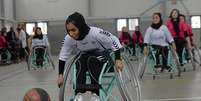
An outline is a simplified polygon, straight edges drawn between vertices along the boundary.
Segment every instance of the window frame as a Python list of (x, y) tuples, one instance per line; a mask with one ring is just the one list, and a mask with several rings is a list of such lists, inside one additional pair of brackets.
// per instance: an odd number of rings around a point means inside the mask
[(116, 20), (116, 30), (117, 32), (121, 32), (121, 30), (118, 30), (118, 20), (121, 19), (126, 19), (126, 27), (128, 27), (129, 31), (134, 31), (136, 29), (132, 30), (134, 29), (130, 29), (129, 20), (132, 19), (137, 19), (138, 21), (138, 27), (140, 24), (140, 17), (131, 17), (127, 18), (116, 18), (115, 22)]
[[(25, 27), (27, 27), (26, 24), (31, 23), (32, 23), (36, 26), (34, 27), (38, 27), (38, 24), (41, 23), (46, 23), (47, 27), (46, 32), (47, 30), (47, 33), (41, 32), (45, 35), (48, 34), (48, 22), (46, 21), (42, 21), (38, 22), (25, 22)], [(24, 29), (26, 29), (26, 33), (27, 32), (27, 28)], [(40, 29), (43, 31), (43, 28)], [(30, 36), (31, 34), (28, 33)], [(33, 29), (33, 28), (32, 27), (32, 29)]]
[[(194, 29), (201, 29), (201, 15), (191, 15), (190, 18), (190, 24), (193, 30)], [(200, 24), (199, 28), (197, 28), (193, 27), (192, 23), (193, 25), (192, 18), (193, 17), (195, 17), (198, 16), (200, 17)]]

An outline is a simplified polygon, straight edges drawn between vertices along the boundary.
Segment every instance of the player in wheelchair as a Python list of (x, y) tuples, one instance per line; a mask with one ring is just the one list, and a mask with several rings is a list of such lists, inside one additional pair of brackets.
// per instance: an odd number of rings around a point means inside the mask
[(0, 47), (0, 64), (7, 64), (11, 63), (11, 55), (7, 48), (3, 48), (1, 49)]
[[(85, 54), (83, 54), (78, 58), (78, 62), (76, 62), (76, 70), (77, 68), (76, 75), (76, 85), (75, 94), (76, 96), (74, 101), (81, 101), (83, 100), (82, 93), (89, 92), (91, 92), (93, 95), (89, 101), (99, 101), (99, 89), (98, 79), (99, 77), (104, 63), (105, 57), (102, 53), (106, 50), (111, 49), (116, 52), (115, 53), (115, 64), (118, 69), (118, 70), (122, 70), (123, 66), (122, 61), (120, 55), (120, 48), (123, 48), (122, 47), (117, 37), (116, 37), (109, 32), (103, 30), (99, 28), (93, 27), (89, 27), (86, 23), (84, 17), (79, 13), (75, 12), (67, 18), (65, 26), (68, 34), (66, 35), (64, 43), (60, 52), (59, 61), (59, 70), (58, 85), (59, 87), (63, 85), (64, 79), (63, 74), (65, 65), (70, 56), (72, 51), (82, 52)], [(91, 86), (89, 87), (93, 87), (93, 90), (87, 88), (86, 81), (86, 75), (88, 71), (90, 74), (91, 82)]]
[[(174, 66), (175, 62), (170, 63), (170, 61), (174, 60), (175, 59), (171, 59), (174, 57), (177, 61), (176, 63), (178, 64), (178, 59), (175, 51), (176, 49), (176, 47), (173, 38), (170, 33), (166, 26), (162, 24), (162, 20), (161, 15), (160, 13), (154, 13), (152, 17), (153, 21), (151, 26), (147, 29), (144, 40), (145, 45), (144, 50), (145, 57), (148, 57), (144, 60), (143, 61), (144, 65), (148, 63), (148, 64), (150, 67), (148, 68), (152, 68), (154, 76), (153, 76), (155, 79), (155, 74), (157, 74), (157, 68), (160, 68), (160, 72), (162, 72), (165, 70), (172, 71), (173, 67), (172, 69), (171, 65)], [(145, 70), (145, 66), (143, 66), (138, 69), (140, 69), (143, 71), (140, 71), (140, 77), (141, 79)], [(171, 46), (173, 50), (170, 51), (169, 45)], [(180, 74), (180, 70), (178, 74), (179, 76)], [(171, 73), (171, 77), (172, 79), (172, 75)], [(149, 62), (149, 63), (147, 62), (148, 60)]]
[[(40, 27), (36, 27), (35, 32), (35, 34), (29, 38), (29, 50), (30, 50), (28, 63), (29, 67), (28, 65), (29, 68), (27, 69), (30, 69), (30, 65), (33, 65), (39, 68), (41, 68), (45, 65), (46, 65), (50, 62), (52, 62), (51, 59), (50, 55), (49, 57), (50, 54), (48, 50), (49, 46), (49, 42), (47, 36), (42, 34), (41, 28)], [(54, 69), (54, 66), (52, 63), (53, 67)]]
[(9, 64), (7, 63), (11, 62), (10, 59), (11, 55), (10, 57), (10, 52), (8, 50), (7, 45), (8, 47), (6, 39), (2, 33), (0, 31), (0, 64)]
[[(153, 16), (153, 21), (152, 25), (148, 28), (146, 32), (144, 41), (145, 45), (144, 52), (147, 56), (148, 52), (148, 48), (146, 47), (148, 44), (151, 45), (152, 48), (156, 51), (155, 55), (156, 59), (156, 63), (155, 67), (158, 68), (156, 67), (161, 67), (161, 71), (163, 71), (165, 69), (169, 69), (168, 65), (167, 67), (168, 54), (168, 50), (169, 52), (168, 47), (170, 43), (175, 50), (176, 48), (176, 46), (175, 46), (173, 38), (167, 28), (167, 27), (162, 24), (162, 20), (161, 15), (160, 13), (154, 13)], [(162, 66), (160, 66), (160, 62), (159, 57), (160, 53), (162, 56)]]
[(135, 52), (133, 48), (134, 46), (131, 35), (130, 34), (128, 28), (124, 26), (123, 28), (122, 26), (122, 30), (120, 34), (119, 35), (119, 39), (121, 44), (124, 48), (124, 53), (125, 51), (128, 55), (132, 56), (130, 55), (134, 56), (134, 52)]

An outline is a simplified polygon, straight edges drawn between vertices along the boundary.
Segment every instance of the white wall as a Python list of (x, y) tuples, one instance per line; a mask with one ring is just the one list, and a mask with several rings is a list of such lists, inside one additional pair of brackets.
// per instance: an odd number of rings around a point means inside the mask
[(5, 12), (4, 10), (5, 14), (5, 18), (12, 20), (14, 19), (14, 15), (12, 14), (14, 14), (13, 7), (13, 0), (4, 0), (4, 5), (5, 9), (4, 7)]
[(62, 20), (66, 19), (67, 16), (72, 13), (76, 11), (80, 12), (85, 16), (89, 15), (88, 14), (88, 0), (17, 0), (16, 3), (16, 16), (17, 20), (24, 21), (28, 21), (45, 20)]
[[(116, 17), (133, 16), (139, 16), (140, 14), (141, 13), (146, 10), (146, 9), (150, 7), (158, 1), (156, 0), (92, 0), (92, 1), (94, 5), (92, 7), (92, 16), (97, 17)], [(161, 11), (157, 8), (155, 8), (154, 11)]]
[(2, 12), (2, 0), (0, 0), (0, 17), (3, 15), (1, 14)]
[[(184, 4), (184, 6), (185, 4), (190, 13), (190, 15), (201, 15), (201, 8), (200, 3), (201, 5), (201, 0), (183, 0)], [(168, 12), (172, 11), (170, 10), (174, 8), (175, 8), (179, 9), (182, 13), (186, 14), (187, 13), (182, 4), (178, 1), (176, 5), (171, 5), (171, 2), (168, 2), (167, 5), (167, 9), (168, 7), (167, 12), (169, 14)]]
[[(92, 16), (97, 17), (115, 17), (132, 16), (137, 16), (148, 8), (149, 8), (157, 2), (162, 0), (91, 0), (93, 5), (92, 6)], [(201, 0), (182, 0), (189, 10), (191, 15), (201, 15), (201, 8), (200, 3), (201, 5)], [(167, 11), (166, 9), (166, 14), (169, 15), (169, 13), (173, 8), (177, 8), (181, 10), (182, 13), (186, 14), (186, 11), (179, 1), (181, 0), (177, 0), (177, 5), (171, 5), (171, 4), (170, 0), (165, 0), (167, 1), (166, 5)], [(153, 12), (161, 11), (163, 10), (159, 7), (161, 6), (158, 6), (152, 9), (143, 16), (147, 17), (151, 16)]]
[(14, 4), (13, 0), (0, 0), (0, 17), (1, 19), (0, 24), (0, 28), (4, 26), (8, 28), (10, 28), (10, 26), (14, 26), (15, 22), (14, 14), (14, 10), (13, 6)]
[[(68, 15), (75, 11), (79, 11), (79, 12), (83, 13), (84, 16), (88, 16), (89, 12), (92, 18), (93, 17), (105, 18), (118, 17), (127, 17), (140, 16), (141, 13), (155, 4), (161, 0), (17, 0), (16, 2), (17, 20), (25, 21), (40, 20), (64, 20), (66, 17)], [(185, 4), (190, 11), (190, 14), (195, 15), (201, 15), (201, 8), (200, 3), (201, 5), (201, 0), (183, 0)], [(171, 5), (169, 0), (167, 0), (166, 9), (167, 7), (166, 14), (168, 16), (170, 11), (172, 8), (176, 8), (180, 9), (185, 15), (186, 12), (183, 6), (178, 2), (175, 6)], [(160, 5), (158, 5), (142, 16), (145, 17), (149, 17), (151, 16), (153, 12), (163, 11), (160, 7)], [(88, 8), (92, 8), (89, 11)], [(91, 2), (89, 6), (89, 1)], [(91, 4), (91, 7), (87, 7), (90, 6)]]

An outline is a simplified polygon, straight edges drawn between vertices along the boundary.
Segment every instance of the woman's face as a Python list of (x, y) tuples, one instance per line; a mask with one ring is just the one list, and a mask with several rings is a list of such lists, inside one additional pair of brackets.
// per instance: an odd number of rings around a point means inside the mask
[(178, 13), (175, 9), (172, 13), (171, 17), (174, 19), (178, 18)]
[(153, 17), (153, 22), (154, 24), (158, 24), (160, 21), (160, 17), (158, 15), (154, 14)]
[(139, 31), (139, 27), (135, 27), (135, 31)]
[(182, 16), (178, 17), (180, 18), (180, 21), (185, 22), (185, 18)]
[(43, 34), (42, 33), (40, 29), (37, 29), (37, 34), (39, 35)]
[(68, 23), (66, 27), (68, 28), (66, 28), (70, 36), (74, 39), (78, 39), (79, 37), (79, 30), (74, 24), (70, 22), (71, 23)]
[(122, 30), (122, 32), (128, 32), (128, 28), (127, 27), (123, 27)]

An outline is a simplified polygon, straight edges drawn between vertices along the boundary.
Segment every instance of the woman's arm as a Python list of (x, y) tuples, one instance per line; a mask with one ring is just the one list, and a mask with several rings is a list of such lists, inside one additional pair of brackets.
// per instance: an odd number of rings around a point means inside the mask
[(32, 50), (32, 42), (33, 36), (30, 36), (28, 39), (28, 45), (29, 51), (31, 54)]

